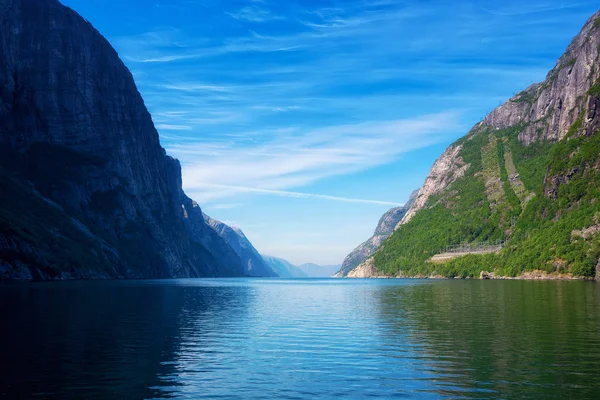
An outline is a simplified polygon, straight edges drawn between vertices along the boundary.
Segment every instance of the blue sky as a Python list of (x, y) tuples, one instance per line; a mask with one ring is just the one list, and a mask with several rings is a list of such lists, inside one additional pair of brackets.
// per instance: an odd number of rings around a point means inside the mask
[(113, 45), (132, 72), (168, 153), (182, 160), (184, 188), (210, 216), (241, 228), (259, 251), (298, 263), (338, 264), (354, 247), (371, 235), (380, 216), (391, 207), (405, 202), (411, 191), (420, 187), (430, 167), (446, 146), (463, 135), (497, 105), (530, 84), (543, 79), (587, 19), (598, 7), (598, 1), (544, 1), (352, 0), (338, 1), (294, 0), (62, 0), (91, 22)]

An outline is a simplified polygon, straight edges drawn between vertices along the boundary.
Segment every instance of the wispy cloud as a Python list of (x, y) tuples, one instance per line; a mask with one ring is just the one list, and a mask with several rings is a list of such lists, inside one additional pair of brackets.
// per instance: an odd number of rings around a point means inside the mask
[[(248, 229), (263, 228), (268, 227), (268, 224), (262, 223), (258, 224), (245, 224), (244, 226)], [(224, 220), (220, 222), (222, 222), (232, 227), (239, 227), (240, 224), (236, 221), (232, 220)]]
[[(227, 10), (229, 4), (214, 8), (208, 29), (167, 27), (117, 41), (120, 52), (144, 73), (138, 82), (167, 150), (183, 161), (185, 187), (201, 202), (218, 201), (235, 196), (257, 194), (240, 188), (287, 192), (325, 178), (347, 174), (392, 162), (405, 153), (434, 144), (448, 141), (467, 128), (460, 117), (476, 109), (476, 118), (481, 117), (500, 101), (544, 75), (547, 68), (522, 41), (529, 40), (543, 54), (542, 47), (564, 32), (544, 29), (546, 22), (530, 27), (533, 18), (520, 18), (508, 26), (503, 16), (491, 16), (477, 4), (438, 2), (431, 4), (386, 0), (309, 3), (282, 3), (255, 0), (241, 8)], [(557, 1), (550, 1), (525, 8), (530, 11), (562, 7)], [(494, 6), (496, 13), (508, 12), (521, 6), (515, 2)], [(526, 40), (521, 37), (521, 25), (531, 28)], [(415, 28), (427, 26), (415, 35)], [(443, 110), (461, 110), (461, 114)], [(481, 102), (490, 108), (482, 110)], [(285, 16), (285, 24), (277, 22)]]
[(216, 210), (228, 210), (236, 208), (243, 206), (243, 204), (241, 203), (224, 203), (220, 204), (213, 204), (211, 205), (211, 209)]
[(239, 53), (273, 53), (315, 49), (323, 46), (323, 40), (341, 39), (346, 38), (351, 40), (362, 39), (375, 40), (383, 28), (387, 30), (392, 22), (397, 25), (406, 19), (431, 12), (423, 8), (406, 9), (398, 6), (391, 7), (392, 3), (381, 3), (389, 7), (377, 9), (370, 8), (364, 9), (365, 4), (361, 2), (349, 2), (344, 9), (327, 7), (311, 9), (297, 8), (290, 19), (273, 13), (266, 4), (255, 3), (234, 11), (225, 13), (236, 20), (254, 23), (291, 19), (284, 30), (277, 34), (265, 34), (250, 30), (248, 35), (239, 35), (212, 40), (183, 35), (181, 31), (173, 29), (157, 30), (130, 37), (116, 38), (116, 44), (125, 50), (124, 55), (128, 61), (143, 63), (163, 63), (180, 62)]
[(228, 92), (232, 90), (224, 86), (220, 86), (201, 83), (195, 82), (180, 82), (176, 84), (171, 83), (169, 84), (163, 84), (155, 85), (160, 88), (188, 92), (206, 91), (213, 92)]
[[(230, 190), (237, 193), (253, 193), (265, 195), (270, 195), (302, 199), (315, 199), (337, 201), (351, 203), (368, 204), (392, 206), (402, 206), (402, 204), (394, 202), (365, 199), (360, 199), (327, 195), (301, 192), (276, 190), (263, 189), (251, 187), (214, 184), (209, 184), (206, 188), (214, 188)], [(215, 206), (214, 208), (219, 208), (219, 206)]]
[[(378, 121), (349, 125), (340, 125), (314, 129), (285, 131), (277, 130), (260, 132), (260, 140), (241, 146), (235, 141), (220, 140), (211, 142), (176, 143), (167, 147), (168, 151), (181, 160), (184, 167), (183, 174), (185, 189), (200, 203), (238, 196), (242, 193), (257, 193), (296, 197), (309, 197), (343, 201), (335, 196), (307, 195), (285, 191), (291, 188), (300, 187), (324, 178), (346, 174), (391, 162), (404, 153), (447, 140), (449, 134), (460, 128), (459, 117), (456, 113), (442, 113), (404, 120)], [(379, 204), (397, 204), (392, 202), (379, 202)]]
[(179, 125), (160, 124), (156, 124), (156, 129), (160, 130), (171, 131), (176, 131), (191, 130), (192, 128), (191, 126)]
[(296, 110), (299, 110), (301, 107), (295, 105), (291, 106), (275, 106), (255, 105), (257, 106), (252, 106), (252, 109), (257, 110), (264, 110), (276, 112), (284, 112)]
[(594, 1), (567, 2), (553, 3), (554, 2), (540, 4), (528, 3), (530, 4), (524, 3), (504, 5), (502, 2), (494, 3), (490, 3), (494, 6), (483, 5), (480, 0), (478, 3), (481, 9), (490, 14), (500, 16), (518, 16), (534, 14), (580, 7), (585, 5), (598, 4)]
[(230, 12), (226, 12), (226, 14), (237, 20), (246, 21), (255, 23), (259, 23), (267, 21), (285, 19), (281, 16), (275, 15), (261, 2), (261, 4), (255, 4), (243, 7), (235, 11)]

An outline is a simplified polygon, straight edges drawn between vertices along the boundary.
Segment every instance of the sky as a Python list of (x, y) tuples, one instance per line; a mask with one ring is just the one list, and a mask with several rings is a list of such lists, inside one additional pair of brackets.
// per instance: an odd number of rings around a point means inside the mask
[(184, 190), (211, 216), (241, 229), (261, 253), (285, 258), (294, 263), (339, 264), (353, 248), (370, 237), (382, 213), (405, 202), (412, 191), (421, 186), (431, 166), (444, 149), (505, 100), (535, 82), (541, 81), (591, 14), (599, 8), (599, 1), (519, 0), (343, 0), (61, 0), (92, 23), (110, 41), (132, 73), (154, 121), (164, 148), (182, 162)]

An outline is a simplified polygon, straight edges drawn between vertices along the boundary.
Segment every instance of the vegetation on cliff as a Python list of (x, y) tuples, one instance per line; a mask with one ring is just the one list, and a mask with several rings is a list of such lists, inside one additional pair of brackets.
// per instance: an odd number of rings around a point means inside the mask
[[(478, 277), (482, 270), (496, 271), (499, 275), (514, 276), (526, 270), (539, 269), (549, 272), (571, 273), (577, 276), (593, 277), (600, 253), (600, 238), (595, 227), (600, 223), (600, 131), (589, 135), (578, 131), (577, 123), (565, 138), (557, 142), (543, 141), (526, 146), (516, 140), (523, 127), (496, 130), (480, 125), (458, 143), (463, 145), (461, 155), (471, 166), (463, 178), (459, 179), (442, 194), (429, 199), (429, 207), (420, 211), (407, 224), (400, 226), (374, 258), (375, 265), (386, 274), (422, 275), (437, 274), (448, 277)], [(427, 261), (448, 246), (466, 242), (493, 241), (506, 240), (507, 246), (499, 254), (471, 255), (455, 259), (443, 264), (432, 264)], [(507, 172), (514, 168), (513, 175)]]
[[(598, 275), (600, 252), (600, 117), (597, 112), (600, 101), (600, 51), (600, 13), (596, 13), (585, 25), (543, 83), (533, 85), (493, 111), (464, 137), (449, 147), (460, 150), (455, 160), (468, 167), (465, 173), (446, 187), (447, 177), (455, 173), (456, 167), (448, 164), (447, 160), (438, 160), (430, 175), (427, 193), (419, 193), (419, 202), (375, 255), (372, 262), (378, 270), (388, 275), (415, 276), (478, 277), (482, 271), (494, 272), (496, 276), (517, 276), (530, 269), (589, 278)], [(450, 246), (472, 243), (505, 241), (505, 247), (497, 253), (473, 254), (452, 258), (443, 263), (430, 263), (430, 259)]]

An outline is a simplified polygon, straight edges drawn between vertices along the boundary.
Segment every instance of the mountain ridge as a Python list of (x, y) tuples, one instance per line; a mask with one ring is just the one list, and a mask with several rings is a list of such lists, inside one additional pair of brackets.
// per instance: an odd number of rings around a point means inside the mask
[[(592, 279), (600, 268), (600, 240), (598, 234), (600, 182), (600, 118), (597, 114), (600, 97), (600, 12), (596, 12), (585, 24), (543, 82), (531, 85), (494, 110), (465, 136), (449, 146), (434, 164), (414, 203), (390, 237), (373, 256), (354, 270), (352, 275), (358, 277), (372, 276), (515, 277), (536, 269), (548, 275)], [(498, 252), (451, 257), (444, 263), (431, 262), (432, 257), (462, 243), (481, 248), (505, 241), (505, 247)]]
[(157, 131), (131, 74), (110, 44), (89, 22), (55, 0), (0, 0), (2, 20), (0, 27), (0, 138), (0, 185), (3, 191), (0, 201), (0, 279), (175, 278), (209, 276), (243, 276), (243, 263), (227, 242), (205, 223), (200, 207), (184, 194), (182, 188), (180, 164), (161, 147)]
[(244, 234), (242, 230), (235, 227), (231, 227), (204, 214), (204, 221), (220, 235), (232, 248), (241, 259), (244, 269), (244, 275), (255, 277), (277, 277), (278, 275), (268, 264), (254, 247)]
[(336, 272), (334, 276), (338, 278), (347, 276), (352, 270), (367, 260), (382, 244), (392, 233), (415, 201), (419, 191), (417, 190), (412, 192), (406, 204), (400, 207), (396, 207), (389, 210), (381, 217), (373, 234), (370, 238), (358, 246), (345, 258), (339, 271)]

